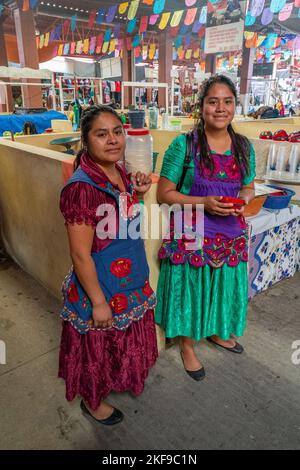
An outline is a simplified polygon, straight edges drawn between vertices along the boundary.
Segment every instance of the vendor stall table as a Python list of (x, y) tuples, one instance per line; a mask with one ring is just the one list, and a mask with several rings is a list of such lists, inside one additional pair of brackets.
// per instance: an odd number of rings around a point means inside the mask
[(292, 204), (290, 207), (278, 211), (262, 209), (258, 215), (247, 219), (249, 225), (250, 235), (249, 278), (249, 298), (253, 298), (257, 294), (267, 289), (279, 281), (293, 276), (300, 268), (300, 208)]

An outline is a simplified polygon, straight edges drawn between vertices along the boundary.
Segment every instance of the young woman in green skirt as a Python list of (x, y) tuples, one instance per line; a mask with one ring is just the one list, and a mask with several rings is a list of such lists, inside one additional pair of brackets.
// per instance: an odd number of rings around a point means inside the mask
[(255, 157), (254, 149), (246, 137), (236, 133), (231, 124), (234, 117), (237, 98), (237, 94), (234, 84), (226, 76), (215, 75), (204, 82), (200, 92), (200, 104), (201, 117), (197, 126), (192, 134), (192, 155), (188, 167), (184, 171), (187, 141), (186, 135), (180, 135), (172, 142), (165, 155), (158, 190), (159, 203), (184, 205), (192, 204), (195, 209), (197, 204), (204, 205), (204, 241), (201, 248), (192, 250), (187, 236), (177, 240), (172, 227), (168, 237), (164, 240), (159, 252), (161, 267), (157, 293), (156, 322), (163, 327), (167, 338), (181, 337), (181, 355), (185, 370), (195, 380), (202, 380), (205, 375), (204, 367), (194, 352), (194, 341), (204, 338), (230, 352), (241, 353), (244, 349), (231, 335), (242, 336), (245, 330), (248, 298), (248, 283), (247, 268), (248, 254), (246, 224), (243, 216), (244, 206), (238, 208), (231, 203), (223, 201), (224, 197), (239, 197), (248, 204), (254, 197)]

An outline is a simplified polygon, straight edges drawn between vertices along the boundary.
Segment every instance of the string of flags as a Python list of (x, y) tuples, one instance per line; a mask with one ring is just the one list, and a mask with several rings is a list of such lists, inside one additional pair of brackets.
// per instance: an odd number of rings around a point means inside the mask
[(268, 49), (275, 49), (281, 46), (285, 45), (292, 50), (292, 49), (296, 49), (300, 47), (300, 37), (295, 34), (291, 34), (279, 35), (275, 33), (264, 34), (260, 34), (255, 32), (246, 31), (244, 32), (245, 44), (245, 48), (255, 48), (262, 47)]

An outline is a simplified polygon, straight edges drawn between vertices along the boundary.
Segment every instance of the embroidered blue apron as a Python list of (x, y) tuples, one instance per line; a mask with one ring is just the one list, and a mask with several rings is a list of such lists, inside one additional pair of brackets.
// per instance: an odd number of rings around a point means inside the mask
[[(100, 286), (107, 302), (111, 306), (113, 317), (113, 328), (124, 330), (134, 321), (140, 320), (149, 309), (153, 309), (156, 304), (156, 297), (149, 283), (149, 269), (145, 253), (144, 242), (140, 236), (136, 239), (129, 238), (119, 239), (120, 229), (113, 241), (104, 249), (98, 252), (92, 252), (91, 255), (94, 261)], [(73, 268), (72, 268), (65, 280), (62, 289), (64, 301), (64, 306), (60, 316), (65, 320), (70, 321), (76, 330), (82, 334), (95, 329), (92, 316), (92, 305)], [(76, 182), (85, 182), (115, 198), (120, 212), (120, 221), (127, 226), (134, 221), (137, 227), (140, 217), (140, 212), (131, 218), (124, 214), (120, 207), (120, 192), (109, 183), (99, 186), (79, 167), (68, 182), (67, 186)], [(134, 190), (131, 184), (128, 192), (132, 196)]]

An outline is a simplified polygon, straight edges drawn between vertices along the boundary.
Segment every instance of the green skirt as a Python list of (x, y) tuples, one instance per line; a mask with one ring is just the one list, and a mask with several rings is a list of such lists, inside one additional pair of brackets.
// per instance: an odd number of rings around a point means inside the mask
[(208, 264), (201, 268), (195, 267), (188, 263), (177, 265), (171, 264), (167, 258), (161, 262), (161, 269), (157, 291), (157, 305), (155, 313), (155, 321), (164, 329), (166, 337), (186, 336), (196, 340), (210, 336), (217, 335), (225, 340), (230, 339), (230, 335), (242, 336), (246, 325), (248, 297), (248, 285), (247, 262), (241, 262), (235, 267), (231, 267), (225, 264), (220, 268), (211, 268)]

